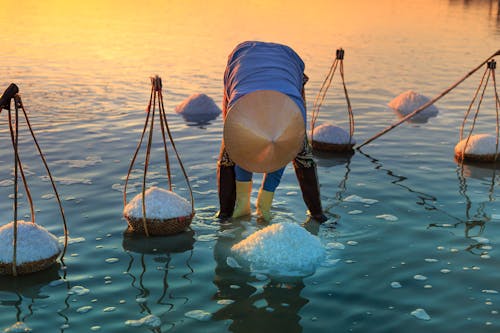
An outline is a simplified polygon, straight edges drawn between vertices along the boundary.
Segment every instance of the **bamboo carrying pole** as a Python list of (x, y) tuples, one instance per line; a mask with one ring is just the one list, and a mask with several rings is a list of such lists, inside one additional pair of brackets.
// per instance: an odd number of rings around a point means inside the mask
[(362, 147), (370, 143), (381, 136), (398, 126), (407, 120), (411, 118), (431, 105), (443, 97), (473, 74), (494, 57), (500, 55), (500, 49), (490, 56), (479, 65), (475, 68), (469, 72), (463, 77), (441, 93), (441, 94), (431, 100), (404, 117), (399, 121), (383, 130), (378, 133), (364, 142), (355, 149), (359, 150)]

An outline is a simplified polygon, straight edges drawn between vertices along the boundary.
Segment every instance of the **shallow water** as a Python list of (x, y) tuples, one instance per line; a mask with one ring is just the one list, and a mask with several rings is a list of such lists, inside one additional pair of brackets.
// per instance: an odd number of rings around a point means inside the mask
[[(457, 332), (498, 332), (500, 328), (500, 261), (495, 247), (500, 241), (500, 208), (498, 204), (498, 170), (473, 166), (458, 166), (452, 158), (462, 119), (481, 77), (479, 72), (438, 102), (439, 115), (419, 123), (404, 123), (348, 158), (316, 155), (323, 204), (330, 221), (322, 225), (305, 225), (327, 248), (328, 259), (311, 277), (284, 279), (252, 274), (231, 264), (229, 248), (249, 232), (261, 227), (254, 218), (222, 225), (214, 218), (217, 208), (215, 173), (222, 128), (221, 117), (196, 124), (174, 114), (173, 108), (193, 93), (206, 93), (220, 105), (226, 57), (237, 43), (251, 39), (281, 42), (292, 46), (304, 59), (309, 77), (307, 96), (310, 107), (329, 68), (336, 48), (346, 49), (344, 67), (355, 118), (355, 137), (359, 144), (398, 119), (385, 104), (409, 88), (433, 98), (500, 48), (499, 2), (492, 1), (356, 1), (348, 2), (314, 1), (307, 5), (278, 1), (252, 1), (242, 6), (229, 1), (117, 2), (88, 1), (78, 5), (53, 1), (2, 2), (0, 42), (2, 46), (0, 88), (16, 82), (63, 199), (71, 240), (65, 259), (66, 270), (58, 268), (19, 279), (0, 279), (0, 330), (22, 321), (35, 332), (57, 331), (66, 332), (198, 331), (209, 332), (317, 332), (346, 331), (369, 332)], [(121, 188), (145, 118), (144, 112), (149, 96), (149, 75), (162, 75), (170, 128), (193, 186), (196, 212), (191, 232), (170, 238), (145, 241), (123, 235), (127, 225), (120, 215), (123, 208)], [(27, 170), (37, 212), (37, 221), (59, 237), (63, 229), (48, 182), (28, 136), (23, 134), (21, 158)], [(307, 216), (292, 166), (288, 166), (275, 198), (273, 222), (303, 223)], [(5, 111), (0, 113), (0, 134), (5, 145), (0, 146), (0, 216), (4, 224), (12, 219), (11, 185), (12, 154)], [(318, 122), (332, 121), (341, 126), (349, 126), (339, 80), (330, 89)], [(476, 126), (477, 133), (495, 131), (494, 99), (488, 90)], [(153, 154), (153, 182), (164, 183), (161, 144), (157, 139)], [(151, 314), (160, 318), (162, 327), (152, 329), (133, 322)], [(180, 195), (187, 195), (180, 171), (174, 168), (175, 182)], [(21, 217), (30, 212), (27, 203), (21, 204)], [(260, 179), (256, 174), (255, 193)]]

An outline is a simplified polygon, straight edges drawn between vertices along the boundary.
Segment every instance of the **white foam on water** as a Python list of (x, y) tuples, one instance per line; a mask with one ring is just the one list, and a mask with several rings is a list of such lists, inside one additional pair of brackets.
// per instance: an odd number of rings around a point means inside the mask
[(395, 282), (391, 282), (391, 284), (390, 284), (392, 288), (397, 289), (402, 287), (403, 286), (399, 283), (401, 282), (393, 281)]
[(226, 263), (227, 263), (229, 267), (236, 268), (241, 268), (241, 266), (237, 261), (235, 258), (231, 257), (227, 257), (226, 259)]
[(353, 137), (349, 141), (349, 132), (339, 127), (332, 124), (326, 123), (328, 124), (323, 124), (314, 128), (313, 135), (314, 141), (332, 144), (338, 144), (342, 145), (347, 144), (355, 144), (356, 142)]
[(211, 319), (212, 315), (212, 314), (203, 310), (193, 310), (185, 313), (184, 316), (186, 317), (200, 321), (207, 321)]
[(119, 258), (109, 258), (105, 259), (105, 262), (108, 263), (112, 264), (115, 263), (119, 262)]
[(410, 314), (418, 319), (427, 321), (431, 319), (431, 318), (424, 309), (420, 308), (418, 308), (410, 313)]
[(116, 310), (116, 307), (107, 307), (103, 309), (103, 312), (112, 312)]
[(53, 164), (61, 164), (65, 166), (69, 166), (71, 168), (84, 168), (89, 166), (93, 166), (99, 164), (103, 162), (101, 158), (97, 156), (89, 156), (84, 160), (62, 160), (54, 161)]
[(474, 237), (470, 238), (481, 244), (489, 244), (490, 242), (490, 240), (484, 237), (482, 237), (476, 236), (478, 237)]
[(101, 326), (97, 325), (93, 326), (89, 329), (92, 331), (97, 331), (101, 329)]
[[(43, 227), (31, 222), (27, 222), (22, 220), (17, 220), (17, 244), (16, 261), (18, 265), (22, 264), (50, 258), (55, 255), (59, 254), (61, 250), (57, 238)], [(12, 263), (13, 257), (14, 221), (0, 227), (0, 262), (5, 263)]]
[(440, 272), (444, 274), (447, 274), (451, 272), (451, 270), (447, 269), (441, 269)]
[(80, 296), (88, 294), (90, 291), (90, 290), (82, 286), (77, 285), (77, 286), (72, 287), (68, 292), (68, 294), (73, 295), (73, 294), (76, 295)]
[(4, 332), (9, 333), (16, 333), (31, 332), (32, 330), (31, 328), (27, 326), (24, 322), (19, 321), (4, 330)]
[(78, 313), (86, 313), (93, 309), (93, 307), (91, 306), (83, 306), (79, 308), (75, 311)]
[(371, 205), (369, 204), (374, 204), (378, 202), (378, 200), (374, 199), (370, 199), (361, 197), (357, 195), (351, 195), (343, 199), (344, 202), (357, 202), (366, 204)]
[(416, 280), (423, 281), (427, 280), (427, 277), (423, 275), (418, 274), (414, 276), (415, 281)]
[(346, 244), (352, 246), (358, 245), (358, 243), (359, 242), (355, 241), (350, 240), (349, 242), (348, 240)]
[[(77, 237), (73, 238), (68, 236), (68, 245), (71, 244), (80, 243), (85, 241), (86, 239), (83, 237)], [(60, 236), (58, 240), (59, 240), (59, 243), (63, 244), (64, 242), (64, 236)]]
[(431, 258), (430, 258), (423, 259), (426, 261), (424, 262), (433, 263), (440, 261), (437, 259)]
[(127, 320), (125, 323), (126, 326), (137, 327), (146, 326), (144, 327), (152, 328), (156, 328), (161, 326), (161, 322), (160, 318), (154, 315), (150, 314), (138, 320)]
[[(191, 215), (191, 204), (185, 199), (173, 192), (153, 186), (145, 191), (145, 199), (146, 215), (148, 218), (167, 219)], [(124, 208), (124, 214), (130, 217), (142, 218), (142, 193), (138, 193)]]
[(202, 242), (209, 242), (217, 240), (218, 238), (216, 234), (207, 234), (205, 235), (200, 235), (196, 237), (196, 240)]
[(235, 302), (234, 300), (228, 299), (221, 299), (223, 300), (219, 300), (218, 299), (217, 304), (222, 305), (229, 305)]
[(393, 215), (389, 214), (380, 214), (382, 215), (377, 215), (376, 218), (381, 219), (383, 219), (387, 221), (398, 221), (399, 218)]
[(492, 214), (491, 217), (491, 219), (496, 220), (500, 220), (500, 214)]
[(302, 227), (294, 223), (277, 223), (268, 226), (252, 234), (232, 247), (231, 251), (239, 257), (249, 262), (251, 270), (286, 276), (307, 275), (314, 273), (315, 269), (325, 258), (325, 250), (319, 239), (311, 234)]
[(345, 245), (339, 242), (330, 242), (326, 244), (326, 248), (328, 249), (332, 249), (341, 250), (345, 249)]
[(0, 187), (5, 187), (12, 186), (14, 185), (14, 181), (10, 179), (8, 179), (0, 181)]
[(348, 212), (349, 215), (354, 215), (361, 214), (364, 212), (361, 210), (353, 210)]
[(496, 290), (489, 289), (486, 289), (482, 290), (482, 293), (491, 294), (496, 294), (500, 293)]

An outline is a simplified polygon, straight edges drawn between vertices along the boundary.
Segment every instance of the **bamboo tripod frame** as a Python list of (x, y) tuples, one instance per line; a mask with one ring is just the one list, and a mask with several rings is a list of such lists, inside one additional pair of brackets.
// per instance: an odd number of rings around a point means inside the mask
[(142, 180), (142, 226), (147, 237), (151, 234), (147, 222), (148, 218), (146, 214), (145, 198), (147, 174), (149, 165), (155, 120), (156, 107), (158, 107), (158, 115), (160, 122), (161, 134), (163, 143), (166, 172), (168, 180), (168, 188), (172, 192), (172, 180), (166, 135), (167, 134), (171, 145), (175, 153), (176, 157), (185, 179), (189, 191), (191, 207), (191, 215), (188, 217), (184, 217), (180, 220), (184, 223), (194, 216), (194, 201), (193, 194), (189, 179), (175, 145), (171, 132), (169, 128), (163, 101), (162, 86), (162, 81), (159, 76), (151, 77), (151, 84), (152, 84), (149, 102), (146, 110), (147, 116), (140, 139), (135, 151), (129, 167), (125, 182), (123, 194), (123, 202), (124, 208), (127, 204), (127, 188), (130, 176), (139, 152), (144, 140), (144, 138), (149, 126), (148, 140), (146, 150), (145, 161)]
[[(46, 159), (36, 138), (27, 113), (22, 102), (21, 96), (18, 94), (19, 90), (15, 84), (11, 84), (5, 91), (0, 100), (0, 113), (4, 107), (8, 113), (8, 119), (11, 142), (14, 153), (14, 192), (13, 215), (13, 247), (12, 270), (12, 275), (18, 276), (17, 265), (17, 246), (18, 234), (17, 230), (18, 224), (18, 179), (20, 175), (25, 190), (30, 209), (32, 223), (36, 224), (34, 204), (20, 157), (19, 150), (19, 115), (21, 110), (25, 121), (48, 176), (58, 204), (63, 223), (64, 233), (64, 247), (61, 256), (61, 262), (64, 263), (64, 258), (68, 243), (68, 229), (63, 207), (54, 180), (47, 164)], [(15, 111), (13, 117), (10, 105), (12, 100), (14, 100)]]

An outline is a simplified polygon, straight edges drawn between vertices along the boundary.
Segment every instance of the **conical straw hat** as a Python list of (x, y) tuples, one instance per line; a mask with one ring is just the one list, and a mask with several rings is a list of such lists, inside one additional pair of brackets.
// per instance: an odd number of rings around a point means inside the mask
[(248, 94), (240, 98), (228, 111), (224, 125), (224, 143), (230, 158), (238, 165), (247, 171), (260, 173), (276, 171), (294, 159), (302, 147), (305, 134), (305, 123), (298, 105), (288, 96), (280, 92), (269, 90), (260, 90)]

